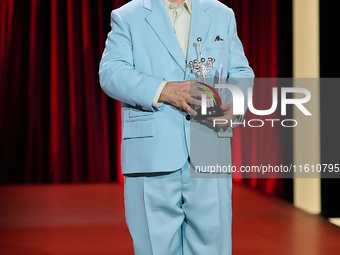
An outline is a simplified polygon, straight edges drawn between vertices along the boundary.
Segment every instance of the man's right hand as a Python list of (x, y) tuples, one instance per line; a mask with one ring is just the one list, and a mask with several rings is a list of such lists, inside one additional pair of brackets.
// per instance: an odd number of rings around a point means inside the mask
[(166, 102), (171, 104), (176, 107), (181, 108), (193, 115), (196, 116), (197, 112), (190, 107), (190, 104), (201, 106), (201, 100), (194, 98), (195, 97), (201, 97), (202, 92), (196, 88), (202, 86), (194, 81), (185, 81), (183, 82), (168, 82), (164, 87), (159, 98), (158, 102)]

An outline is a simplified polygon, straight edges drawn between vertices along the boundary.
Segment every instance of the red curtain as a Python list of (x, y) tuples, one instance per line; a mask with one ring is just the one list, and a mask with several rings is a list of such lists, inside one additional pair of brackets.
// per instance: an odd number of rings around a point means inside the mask
[[(238, 26), (238, 33), (243, 44), (246, 55), (255, 73), (256, 78), (278, 78), (278, 65), (278, 0), (230, 0), (225, 2), (234, 10)], [(283, 128), (277, 125), (273, 128), (267, 124), (260, 128), (255, 128), (247, 126), (234, 129), (234, 137), (232, 141), (233, 157), (233, 164), (238, 167), (242, 166), (258, 166), (263, 165), (280, 166), (283, 162), (283, 150), (282, 146)], [(248, 179), (242, 179), (242, 175), (236, 176), (235, 181), (241, 181), (249, 183), (253, 187), (258, 188), (269, 194), (274, 194), (283, 195), (283, 180), (274, 178), (268, 179), (255, 178), (261, 175), (253, 174), (254, 178)], [(255, 81), (255, 85), (253, 95), (253, 104), (256, 109), (269, 109), (272, 104), (272, 88), (278, 85), (274, 82), (269, 83), (265, 86)], [(244, 120), (257, 119), (281, 119), (278, 110), (269, 116), (258, 116), (253, 114), (248, 111), (245, 116)]]
[(124, 3), (96, 0), (91, 1), (85, 0), (49, 0), (2, 0), (0, 7), (1, 14), (0, 77), (1, 82), (0, 93), (0, 151), (1, 183), (23, 182), (27, 183), (46, 182), (60, 183), (69, 182), (106, 182), (116, 180), (121, 177), (118, 173), (120, 153), (120, 104), (112, 100), (108, 100), (105, 94), (101, 91), (98, 80), (98, 65), (104, 46), (105, 37), (109, 30), (110, 11)]
[[(88, 0), (2, 0), (0, 4), (0, 83), (0, 183), (34, 183), (51, 182), (56, 183), (79, 182), (98, 182), (121, 181), (120, 166), (120, 134), (121, 130), (119, 102), (107, 98), (100, 88), (98, 78), (98, 67), (106, 36), (109, 31), (110, 11), (122, 5), (127, 1)], [(257, 77), (277, 77), (278, 69), (277, 48), (277, 0), (230, 0), (224, 2), (234, 9), (238, 23), (238, 29), (246, 54)], [(237, 128), (233, 139), (234, 161), (237, 165), (256, 165), (263, 162), (270, 162), (275, 165), (282, 161), (280, 147), (281, 130), (272, 128), (266, 129)], [(279, 187), (276, 179), (264, 180), (250, 179), (251, 185), (260, 187), (269, 193), (276, 193)], [(271, 102), (255, 100), (254, 105), (260, 109), (269, 109)], [(270, 90), (255, 89), (254, 96), (257, 100)], [(267, 148), (268, 140), (272, 141), (271, 148)], [(248, 114), (245, 119), (256, 118)]]

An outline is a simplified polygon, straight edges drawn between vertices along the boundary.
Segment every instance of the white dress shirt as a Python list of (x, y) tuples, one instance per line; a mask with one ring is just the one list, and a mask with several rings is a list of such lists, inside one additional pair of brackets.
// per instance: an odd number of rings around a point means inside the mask
[[(177, 38), (180, 47), (182, 52), (185, 59), (187, 59), (187, 53), (189, 37), (190, 32), (191, 16), (191, 0), (185, 0), (182, 4), (178, 6), (169, 2), (166, 0), (161, 0), (163, 3), (167, 12)], [(157, 91), (152, 104), (154, 107), (159, 108), (162, 104), (158, 100), (163, 89), (167, 82), (163, 81), (160, 85)]]

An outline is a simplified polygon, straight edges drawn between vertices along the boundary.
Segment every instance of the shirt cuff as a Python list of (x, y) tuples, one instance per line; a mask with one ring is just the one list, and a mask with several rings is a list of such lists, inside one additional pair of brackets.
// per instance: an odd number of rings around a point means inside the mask
[(164, 87), (167, 83), (167, 82), (163, 80), (160, 85), (156, 93), (152, 103), (152, 106), (156, 108), (158, 108), (164, 103), (158, 102), (158, 100)]

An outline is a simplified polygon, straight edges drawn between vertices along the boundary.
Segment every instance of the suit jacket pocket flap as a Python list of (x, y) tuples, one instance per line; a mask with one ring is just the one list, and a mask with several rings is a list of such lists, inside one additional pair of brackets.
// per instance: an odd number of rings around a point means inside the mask
[(146, 121), (126, 122), (124, 122), (123, 134), (122, 135), (123, 139), (133, 138), (152, 137), (154, 136), (154, 120), (146, 120)]
[(129, 117), (133, 117), (146, 116), (152, 115), (155, 113), (151, 111), (142, 111), (134, 110), (130, 110), (129, 113)]

